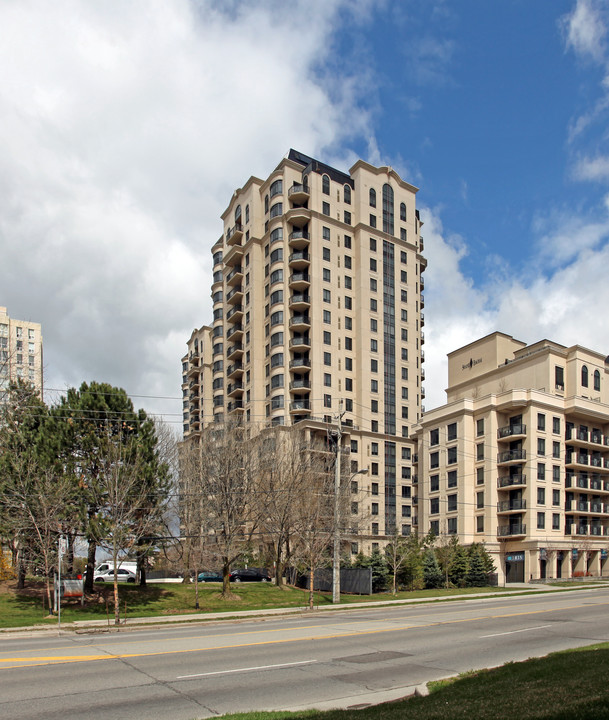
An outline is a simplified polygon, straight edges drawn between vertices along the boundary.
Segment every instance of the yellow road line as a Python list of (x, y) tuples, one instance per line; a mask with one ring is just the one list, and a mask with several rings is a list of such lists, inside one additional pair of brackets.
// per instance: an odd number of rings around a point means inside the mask
[[(0, 670), (61, 664), (77, 662), (91, 662), (103, 660), (120, 660), (141, 657), (151, 657), (165, 655), (172, 655), (226, 649), (230, 649), (308, 641), (333, 639), (400, 631), (475, 621), (541, 614), (562, 610), (584, 607), (584, 603), (571, 606), (497, 615), (486, 615), (468, 618), (439, 621), (423, 624), (416, 623), (407, 625), (331, 634), (310, 635), (305, 637), (288, 638), (256, 642), (228, 644), (214, 646), (150, 652), (128, 653), (114, 653), (90, 655), (70, 655), (46, 656), (22, 658), (6, 658), (0, 659), (0, 663), (15, 663), (0, 668)], [(262, 630), (243, 633), (244, 635), (259, 634), (266, 631)], [(286, 631), (278, 629), (266, 632)], [(598, 603), (598, 605), (605, 605), (609, 603)], [(299, 629), (309, 629), (314, 626)]]

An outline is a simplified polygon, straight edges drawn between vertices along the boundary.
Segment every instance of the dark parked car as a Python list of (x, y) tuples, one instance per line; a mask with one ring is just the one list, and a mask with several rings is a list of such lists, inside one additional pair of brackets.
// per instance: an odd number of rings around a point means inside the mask
[(230, 580), (237, 583), (242, 582), (270, 582), (271, 578), (269, 574), (266, 570), (258, 568), (251, 568), (247, 569), (237, 569), (230, 572)]
[(211, 571), (203, 571), (197, 575), (198, 582), (222, 582), (223, 578), (221, 574), (217, 572)]

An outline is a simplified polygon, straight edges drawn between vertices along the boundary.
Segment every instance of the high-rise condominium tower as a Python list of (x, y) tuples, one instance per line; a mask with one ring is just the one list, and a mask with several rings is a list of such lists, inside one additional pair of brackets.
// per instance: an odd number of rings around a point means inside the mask
[(292, 149), (265, 181), (252, 176), (243, 187), (235, 191), (222, 217), (225, 231), (213, 246), (213, 324), (193, 331), (183, 363), (184, 437), (193, 438), (205, 425), (239, 415), (251, 425), (263, 426), (303, 424), (313, 441), (338, 436), (342, 451), (349, 454), (351, 472), (369, 471), (351, 478), (352, 512), (364, 520), (352, 542), (352, 552), (370, 552), (383, 538), (398, 532), (407, 535), (417, 523), (412, 488), (416, 481), (411, 468), (416, 445), (409, 432), (420, 419), (424, 394), (423, 274), (426, 264), (415, 197), (417, 190), (389, 167), (375, 167), (360, 160), (346, 174)]

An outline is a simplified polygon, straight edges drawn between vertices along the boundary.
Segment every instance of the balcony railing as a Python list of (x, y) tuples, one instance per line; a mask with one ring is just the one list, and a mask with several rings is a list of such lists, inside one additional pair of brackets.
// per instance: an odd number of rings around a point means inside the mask
[(497, 529), (497, 537), (519, 536), (526, 535), (526, 524), (516, 524), (512, 525), (500, 526)]
[(526, 485), (526, 475), (522, 474), (500, 477), (499, 476), (497, 483), (498, 488), (505, 488), (513, 486), (517, 486)]
[(505, 426), (498, 429), (497, 433), (497, 437), (500, 439), (516, 436), (526, 435), (526, 424), (512, 424), (514, 425)]
[(526, 450), (522, 449), (516, 450), (510, 450), (498, 453), (497, 458), (497, 463), (517, 462), (526, 461)]
[(498, 512), (521, 511), (526, 509), (526, 499), (515, 499), (513, 500), (509, 500), (501, 501), (497, 503), (497, 508)]

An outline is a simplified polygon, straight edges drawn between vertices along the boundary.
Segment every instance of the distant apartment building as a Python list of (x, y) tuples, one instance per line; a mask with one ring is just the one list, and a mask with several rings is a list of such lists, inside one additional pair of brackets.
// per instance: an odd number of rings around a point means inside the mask
[(497, 331), (448, 355), (447, 404), (426, 413), (417, 429), (417, 526), (420, 534), (433, 530), (442, 542), (454, 534), (462, 543), (483, 542), (494, 557), (501, 581), (527, 581), (532, 578), (558, 578), (608, 574), (607, 553), (609, 540), (609, 359), (604, 355), (579, 346), (566, 347), (545, 339), (529, 346)]
[(17, 320), (8, 316), (7, 307), (0, 307), (0, 394), (6, 390), (11, 382), (19, 379), (32, 384), (43, 397), (43, 348), (41, 327), (39, 323), (22, 320)]
[[(184, 439), (195, 439), (205, 426), (236, 416), (257, 427), (304, 426), (313, 443), (323, 444), (333, 432), (351, 468), (352, 514), (364, 520), (359, 533), (350, 539), (352, 552), (369, 552), (393, 534), (410, 534), (413, 523), (413, 454), (417, 451), (411, 428), (421, 419), (424, 394), (424, 260), (421, 224), (415, 202), (417, 189), (388, 167), (376, 167), (359, 160), (347, 174), (292, 149), (266, 179), (251, 177), (233, 196), (223, 215), (223, 233), (213, 246), (212, 323), (192, 332), (183, 364)], [(367, 468), (367, 475), (354, 474)]]

